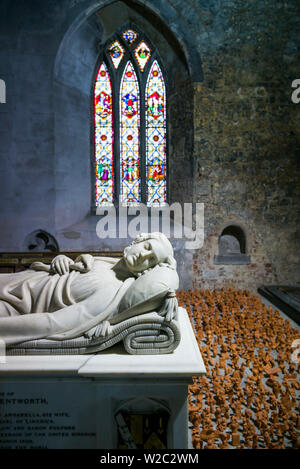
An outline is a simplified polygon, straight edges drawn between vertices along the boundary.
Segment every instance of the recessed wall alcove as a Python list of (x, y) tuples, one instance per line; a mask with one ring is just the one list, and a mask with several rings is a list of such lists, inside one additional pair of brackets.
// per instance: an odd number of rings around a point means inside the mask
[(215, 256), (214, 261), (215, 264), (225, 264), (229, 265), (236, 264), (250, 264), (251, 260), (249, 255), (247, 255), (247, 241), (245, 231), (238, 225), (232, 224), (225, 227), (222, 231), (219, 237), (218, 244), (219, 254)]
[(43, 230), (39, 229), (32, 232), (27, 235), (24, 242), (24, 249), (30, 251), (45, 252), (43, 251), (55, 252), (59, 252), (59, 246), (54, 236), (47, 232)]

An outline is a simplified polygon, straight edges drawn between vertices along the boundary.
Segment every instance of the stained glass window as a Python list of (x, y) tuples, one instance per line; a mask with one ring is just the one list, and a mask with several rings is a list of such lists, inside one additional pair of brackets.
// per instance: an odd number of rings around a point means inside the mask
[(123, 39), (130, 45), (134, 42), (138, 35), (137, 34), (134, 30), (130, 29), (128, 29), (124, 31), (122, 35)]
[(117, 69), (124, 55), (124, 50), (122, 46), (119, 41), (115, 40), (111, 45), (109, 49), (109, 54), (113, 63), (115, 69)]
[(135, 51), (135, 56), (139, 66), (142, 72), (144, 70), (145, 66), (150, 58), (151, 54), (151, 51), (149, 47), (144, 40), (138, 46)]
[(139, 128), (140, 122), (139, 99), (139, 87), (136, 74), (132, 64), (129, 60), (125, 68), (121, 82), (120, 99), (120, 139), (121, 143), (120, 148), (120, 153), (121, 185), (120, 196), (121, 202), (129, 205), (140, 202), (140, 168), (139, 145)]
[(148, 75), (146, 87), (146, 161), (147, 183), (147, 205), (151, 206), (166, 204), (166, 100), (165, 85), (161, 70), (157, 61), (154, 61)]
[(94, 97), (95, 149), (95, 167), (96, 177), (95, 181), (96, 197), (96, 205), (111, 205), (114, 199), (113, 194), (114, 187), (113, 174), (113, 131), (112, 108), (112, 91), (111, 80), (106, 66), (103, 61), (99, 68), (96, 78), (94, 92)]
[(150, 206), (161, 206), (167, 202), (167, 164), (166, 141), (166, 87), (161, 64), (155, 47), (138, 28), (129, 26), (111, 37), (103, 47), (100, 63), (97, 70), (94, 89), (95, 171), (95, 206), (112, 205), (119, 202), (125, 205), (134, 205), (143, 202)]

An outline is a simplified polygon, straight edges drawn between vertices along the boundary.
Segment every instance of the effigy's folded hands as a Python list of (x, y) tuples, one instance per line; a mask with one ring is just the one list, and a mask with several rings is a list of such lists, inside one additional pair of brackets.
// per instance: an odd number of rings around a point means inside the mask
[(82, 273), (90, 272), (92, 270), (94, 263), (94, 258), (92, 255), (88, 254), (82, 254), (76, 258), (74, 263), (70, 266), (70, 270), (74, 270), (78, 271)]
[(83, 254), (77, 257), (74, 262), (71, 258), (61, 254), (57, 256), (52, 260), (51, 265), (45, 264), (39, 261), (33, 262), (30, 266), (30, 270), (40, 271), (44, 271), (48, 272), (53, 275), (57, 274), (62, 276), (69, 273), (73, 270), (78, 271), (82, 273), (91, 272), (94, 262), (94, 257), (89, 254)]
[(70, 272), (70, 264), (74, 264), (74, 261), (70, 258), (64, 255), (58, 255), (52, 260), (51, 265), (51, 272), (53, 273), (57, 273), (62, 276), (63, 275)]

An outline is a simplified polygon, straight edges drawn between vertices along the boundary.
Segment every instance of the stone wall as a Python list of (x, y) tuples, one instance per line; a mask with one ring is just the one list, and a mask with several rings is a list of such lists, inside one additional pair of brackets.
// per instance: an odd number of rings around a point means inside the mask
[[(232, 285), (237, 287), (254, 289), (260, 284), (284, 284), (300, 282), (299, 218), (300, 166), (300, 108), (291, 101), (291, 82), (299, 76), (300, 48), (300, 4), (296, 1), (246, 1), (222, 2), (222, 9), (218, 9), (218, 2), (208, 2), (208, 8), (201, 7), (205, 2), (197, 2), (198, 17), (205, 23), (205, 31), (200, 32), (198, 26), (194, 25), (194, 34), (200, 39), (204, 82), (195, 84), (195, 160), (197, 165), (194, 190), (195, 201), (205, 201), (205, 223), (206, 233), (204, 247), (194, 255), (194, 285), (209, 287)], [(236, 223), (243, 227), (248, 240), (248, 253), (251, 257), (251, 265), (214, 265), (214, 257), (218, 252), (218, 240), (224, 224)]]
[[(48, 0), (47, 4), (35, 1), (0, 0), (0, 78), (6, 81), (7, 104), (0, 104), (0, 216), (1, 220), (0, 251), (22, 251), (28, 234), (38, 229), (44, 230), (56, 237), (61, 250), (120, 250), (129, 240), (98, 240), (96, 233), (97, 218), (91, 211), (90, 89), (99, 46), (123, 21), (131, 19), (146, 32), (158, 48), (168, 72), (169, 86), (169, 122), (170, 202), (205, 202), (205, 243), (198, 251), (183, 250), (184, 243), (174, 242), (183, 286), (219, 287), (226, 285), (255, 289), (260, 284), (299, 282), (299, 242), (300, 106), (291, 102), (291, 82), (300, 75), (300, 5), (298, 0), (153, 0), (113, 2), (106, 0)], [(213, 257), (218, 254), (218, 240), (223, 228), (231, 223), (241, 225), (247, 237), (247, 251), (252, 263), (245, 265), (216, 265)]]

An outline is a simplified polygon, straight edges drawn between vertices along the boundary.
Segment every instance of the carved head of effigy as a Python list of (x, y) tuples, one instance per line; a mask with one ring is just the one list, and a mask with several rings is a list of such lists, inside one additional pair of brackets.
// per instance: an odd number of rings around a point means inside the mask
[(167, 266), (173, 269), (176, 269), (176, 262), (173, 255), (173, 249), (171, 243), (163, 233), (155, 232), (157, 233), (143, 233), (137, 236), (137, 237), (132, 244), (124, 249), (124, 259), (128, 269), (137, 276), (151, 269), (157, 265), (162, 265)]

